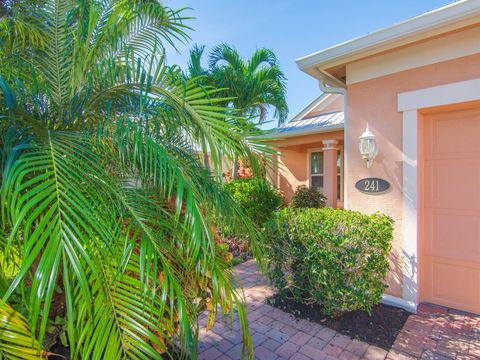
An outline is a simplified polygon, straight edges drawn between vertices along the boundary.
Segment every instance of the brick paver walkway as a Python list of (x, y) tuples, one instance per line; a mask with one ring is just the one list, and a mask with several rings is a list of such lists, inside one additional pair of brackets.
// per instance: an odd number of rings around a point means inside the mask
[(407, 354), (412, 358), (443, 360), (452, 359), (464, 360), (471, 359), (480, 359), (480, 316), (464, 313), (438, 306), (427, 304), (420, 304), (417, 310), (418, 313), (409, 317), (400, 334), (398, 335), (391, 352), (396, 352)]
[[(255, 262), (251, 260), (236, 267), (236, 271), (243, 285), (248, 305), (248, 313), (249, 325), (255, 350), (255, 358), (263, 360), (280, 360), (284, 359), (297, 360), (328, 360), (333, 359), (356, 360), (360, 359), (379, 360), (426, 359), (437, 360), (456, 359), (460, 360), (480, 359), (480, 317), (449, 311), (443, 308), (421, 305), (417, 315), (411, 315), (389, 353), (378, 347), (347, 337), (319, 324), (302, 319), (297, 319), (293, 316), (264, 303), (265, 299), (273, 294), (273, 290), (258, 271)], [(224, 321), (218, 320), (211, 331), (205, 331), (206, 316), (200, 317), (199, 360), (241, 360), (242, 341), (237, 320), (230, 326), (230, 320)]]

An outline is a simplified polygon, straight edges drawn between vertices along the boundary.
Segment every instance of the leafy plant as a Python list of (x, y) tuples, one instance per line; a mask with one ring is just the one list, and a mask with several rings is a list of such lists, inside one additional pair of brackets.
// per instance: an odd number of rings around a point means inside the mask
[(290, 202), (289, 206), (295, 208), (322, 208), (326, 206), (326, 202), (327, 198), (316, 188), (312, 187), (308, 187), (304, 185), (297, 186), (297, 188)]
[(274, 211), (281, 207), (284, 202), (283, 196), (273, 185), (263, 178), (257, 177), (250, 178), (247, 178), (234, 180), (226, 185), (226, 189), (231, 193), (233, 197), (239, 204), (254, 223), (261, 227), (272, 215)]
[[(223, 236), (219, 241), (219, 243), (227, 247), (228, 252), (232, 254), (234, 262), (238, 265), (237, 260), (242, 262), (247, 260), (252, 257), (251, 247), (248, 239), (240, 236)], [(231, 265), (234, 266), (234, 264)]]
[(0, 359), (9, 359), (11, 358), (28, 360), (43, 359), (47, 356), (47, 352), (41, 347), (41, 345), (34, 337), (28, 323), (20, 313), (16, 311), (8, 304), (1, 300), (0, 301)]
[[(201, 65), (205, 50), (205, 46), (195, 45), (190, 51), (190, 58), (186, 74), (187, 79), (198, 77), (202, 83), (214, 86), (222, 90), (217, 95), (226, 99), (223, 103), (224, 106), (237, 109), (242, 116), (234, 122), (244, 131), (248, 133), (257, 132), (259, 136), (263, 132), (255, 126), (254, 121), (261, 123), (265, 121), (270, 109), (274, 110), (273, 116), (281, 124), (287, 119), (288, 109), (286, 98), (286, 78), (280, 67), (279, 61), (272, 50), (264, 48), (257, 49), (249, 59), (244, 59), (236, 49), (227, 44), (220, 44), (212, 49), (208, 55), (208, 68)], [(248, 159), (243, 159), (238, 157), (233, 160), (232, 172), (227, 176), (238, 179), (240, 162), (248, 163)]]
[(373, 305), (379, 302), (386, 287), (385, 279), (389, 269), (388, 257), (393, 236), (393, 220), (387, 216), (378, 214), (366, 215), (357, 212), (326, 208), (320, 209), (296, 209), (288, 208), (277, 212), (274, 220), (269, 224), (268, 231), (269, 248), (266, 255), (270, 268), (269, 276), (282, 295), (293, 294), (296, 301), (321, 304), (326, 314), (334, 314), (354, 310), (365, 310), (370, 311)]
[[(260, 170), (258, 155), (269, 149), (237, 127), (233, 110), (222, 106), (228, 99), (217, 96), (218, 90), (197, 83), (196, 78), (185, 81), (178, 69), (167, 65), (162, 54), (165, 46), (187, 38), (184, 12), (166, 8), (157, 1), (89, 0), (48, 0), (28, 11), (13, 5), (1, 22), (0, 42), (2, 47), (0, 54), (0, 237), (1, 265), (10, 271), (8, 276), (0, 269), (0, 297), (7, 301), (2, 307), (18, 305), (26, 310), (26, 320), (39, 342), (30, 342), (32, 351), (39, 352), (51, 325), (57, 322), (65, 335), (73, 359), (160, 359), (175, 335), (184, 350), (196, 357), (197, 314), (206, 307), (210, 312), (210, 327), (219, 311), (227, 313), (237, 309), (246, 351), (252, 356), (252, 346), (241, 295), (235, 288), (221, 249), (215, 246), (213, 224), (207, 216), (213, 208), (232, 228), (249, 233), (254, 255), (260, 255), (254, 226), (220, 182), (221, 166), (220, 154), (228, 159), (247, 158), (255, 172)], [(198, 155), (198, 148), (211, 151), (212, 172), (206, 169)], [(6, 353), (9, 344), (0, 341), (0, 353)], [(15, 325), (9, 317), (1, 317), (7, 327)], [(29, 29), (28, 36), (22, 33), (23, 28)]]
[[(202, 82), (222, 89), (221, 96), (227, 98), (226, 105), (238, 109), (246, 119), (258, 119), (259, 123), (265, 121), (270, 107), (274, 109), (274, 118), (278, 119), (280, 125), (286, 120), (288, 113), (286, 98), (285, 76), (281, 69), (277, 57), (272, 50), (264, 48), (257, 49), (248, 60), (243, 59), (238, 51), (228, 44), (220, 44), (210, 51), (207, 58), (208, 66), (203, 66), (202, 61), (205, 51), (205, 46), (196, 45), (192, 47), (186, 74), (186, 78), (202, 77)], [(239, 121), (244, 122), (244, 117)]]

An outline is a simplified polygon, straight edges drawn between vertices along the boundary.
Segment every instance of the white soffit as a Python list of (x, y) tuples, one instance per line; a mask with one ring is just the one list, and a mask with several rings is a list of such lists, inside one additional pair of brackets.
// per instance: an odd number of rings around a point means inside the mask
[(480, 0), (462, 0), (448, 5), (386, 28), (323, 50), (296, 60), (297, 66), (302, 70), (316, 76), (314, 68), (325, 69), (340, 65), (398, 47), (422, 40), (444, 33), (456, 30), (480, 22)]

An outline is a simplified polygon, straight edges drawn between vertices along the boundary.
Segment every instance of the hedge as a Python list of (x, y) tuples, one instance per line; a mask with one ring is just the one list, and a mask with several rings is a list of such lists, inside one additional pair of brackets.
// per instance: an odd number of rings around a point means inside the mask
[(259, 226), (261, 226), (273, 216), (274, 211), (278, 209), (283, 205), (284, 201), (283, 195), (273, 185), (263, 178), (251, 177), (253, 178), (247, 178), (234, 180), (226, 185), (226, 189), (232, 194), (235, 199), (243, 208), (245, 212), (250, 218), (254, 222)]
[(290, 207), (297, 208), (322, 208), (326, 206), (326, 202), (327, 198), (316, 188), (308, 187), (304, 185), (300, 185), (296, 189), (289, 205)]
[(386, 287), (386, 278), (389, 268), (388, 256), (393, 236), (393, 220), (389, 217), (381, 214), (367, 215), (358, 212), (327, 208), (317, 209), (300, 209), (288, 208), (276, 212), (275, 218), (270, 222), (267, 231), (268, 244), (267, 261), (271, 268), (268, 274), (271, 280), (281, 295), (292, 294), (295, 300), (306, 303), (316, 303), (321, 305), (325, 314), (334, 314), (354, 310), (371, 310), (373, 305), (379, 302)]

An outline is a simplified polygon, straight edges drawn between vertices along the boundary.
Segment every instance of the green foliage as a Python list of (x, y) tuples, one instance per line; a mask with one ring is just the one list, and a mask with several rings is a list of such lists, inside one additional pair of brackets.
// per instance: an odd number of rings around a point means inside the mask
[(326, 208), (320, 209), (297, 209), (287, 208), (276, 213), (276, 217), (268, 226), (268, 238), (269, 248), (267, 256), (270, 269), (269, 276), (282, 295), (291, 291), (298, 302), (313, 302), (321, 305), (327, 315), (359, 309), (370, 311), (373, 305), (379, 302), (386, 286), (385, 279), (389, 269), (388, 256), (393, 235), (393, 221), (387, 216), (378, 214), (366, 215), (356, 212)]
[(279, 125), (286, 120), (288, 113), (288, 108), (286, 100), (286, 79), (275, 54), (272, 50), (264, 48), (257, 49), (249, 59), (243, 59), (238, 51), (228, 44), (220, 44), (212, 49), (208, 55), (208, 67), (203, 67), (202, 62), (206, 47), (196, 45), (191, 48), (186, 78), (201, 77), (200, 81), (223, 90), (218, 94), (224, 98), (228, 98), (224, 105), (237, 109), (245, 118), (236, 122), (243, 128), (248, 128), (250, 124), (249, 120), (255, 118), (260, 123), (266, 120), (269, 108), (274, 108), (273, 118), (278, 119)]
[[(246, 134), (253, 134), (260, 135), (264, 132), (252, 121), (257, 119), (259, 124), (265, 121), (270, 110), (274, 110), (273, 117), (277, 119), (280, 126), (287, 119), (288, 109), (286, 98), (286, 79), (275, 54), (272, 50), (264, 48), (257, 49), (249, 59), (244, 59), (236, 49), (226, 44), (220, 44), (212, 49), (208, 55), (208, 66), (204, 68), (202, 61), (205, 51), (205, 46), (194, 45), (191, 49), (187, 70), (183, 77), (187, 79), (195, 79), (200, 83), (218, 88), (217, 97), (223, 98), (221, 105), (235, 110), (236, 115), (242, 115), (233, 119), (234, 123)], [(232, 178), (236, 179), (240, 156), (233, 160)], [(263, 159), (266, 166), (271, 166), (271, 158), (267, 157)]]
[(317, 188), (309, 187), (301, 185), (297, 187), (289, 205), (290, 207), (297, 208), (322, 208), (326, 206), (326, 198)]
[(35, 339), (27, 321), (20, 313), (14, 310), (11, 306), (0, 299), (0, 359), (15, 359), (34, 360), (45, 359), (47, 358), (46, 353), (37, 340)]
[[(52, 325), (61, 328), (62, 338), (70, 347), (72, 359), (160, 359), (174, 336), (185, 351), (196, 357), (197, 315), (207, 303), (212, 325), (218, 313), (238, 312), (245, 349), (252, 359), (252, 346), (241, 296), (235, 288), (231, 272), (225, 260), (225, 250), (215, 245), (214, 222), (207, 216), (213, 209), (231, 228), (248, 233), (254, 255), (260, 257), (255, 227), (220, 182), (222, 163), (219, 153), (230, 161), (247, 158), (253, 169), (261, 169), (259, 154), (269, 153), (269, 147), (237, 126), (231, 108), (225, 107), (229, 100), (218, 96), (219, 90), (193, 79), (185, 80), (178, 68), (167, 65), (163, 54), (165, 46), (188, 39), (185, 13), (164, 7), (159, 1), (87, 0), (46, 0), (39, 7), (30, 2), (11, 2), (6, 17), (0, 20), (0, 251), (0, 297), (6, 301), (0, 308), (24, 312), (30, 333), (37, 336), (38, 342), (29, 341), (33, 352), (40, 350)], [(211, 173), (204, 165), (198, 155), (198, 148), (211, 152)], [(15, 326), (16, 313), (11, 317), (0, 315), (5, 327)], [(11, 346), (0, 339), (0, 355)]]
[(284, 201), (282, 194), (270, 183), (264, 179), (256, 177), (240, 179), (232, 181), (226, 185), (226, 189), (231, 193), (233, 197), (240, 205), (253, 222), (255, 222), (258, 226), (262, 226), (272, 216), (273, 212), (281, 207)]

